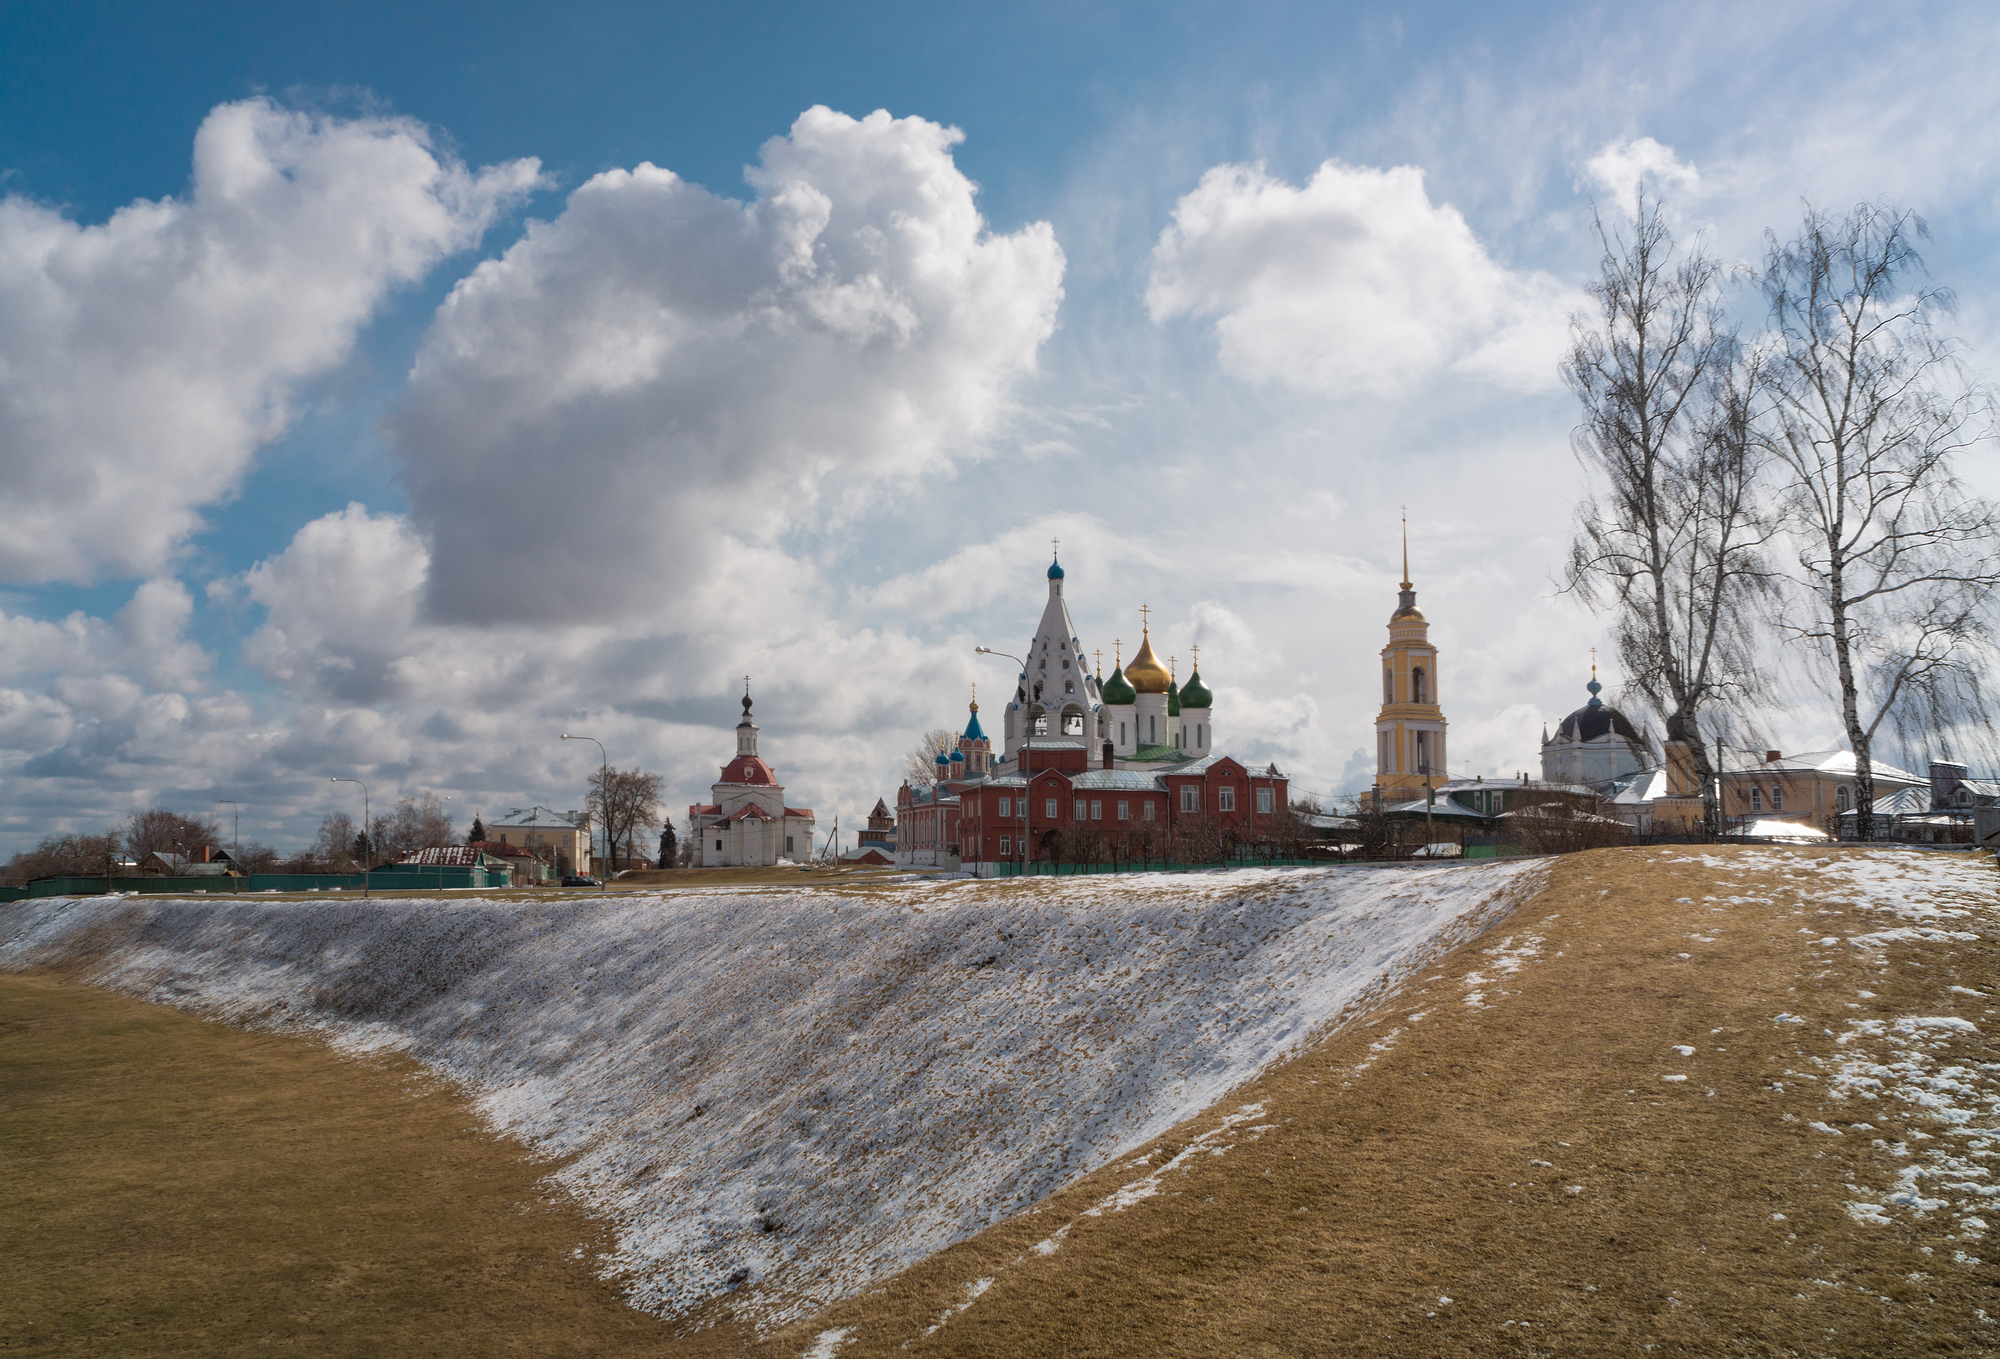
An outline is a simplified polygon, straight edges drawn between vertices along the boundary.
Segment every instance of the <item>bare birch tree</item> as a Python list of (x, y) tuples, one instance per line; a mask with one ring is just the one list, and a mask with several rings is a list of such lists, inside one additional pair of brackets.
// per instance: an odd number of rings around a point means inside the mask
[(1719, 268), (1698, 243), (1680, 251), (1658, 202), (1648, 200), (1641, 185), (1633, 218), (1614, 229), (1595, 219), (1604, 252), (1599, 279), (1589, 287), (1597, 310), (1572, 319), (1572, 345), (1560, 372), (1584, 412), (1573, 438), (1574, 451), (1597, 488), (1580, 506), (1566, 584), (1590, 605), (1610, 607), (1613, 645), (1626, 677), (1661, 719), (1668, 740), (1685, 742), (1704, 790), (1713, 772), (1701, 730), (1702, 711), (1725, 697), (1746, 698), (1760, 688), (1754, 605), (1770, 588), (1762, 553), (1773, 530), (1758, 508), (1759, 444), (1749, 437), (1750, 411), (1760, 374), (1722, 318)]
[(1924, 268), (1915, 243), (1926, 233), (1920, 218), (1892, 207), (1864, 203), (1839, 220), (1807, 206), (1799, 236), (1783, 245), (1769, 235), (1762, 288), (1771, 313), (1770, 399), (1757, 433), (1784, 473), (1783, 507), (1797, 543), (1797, 570), (1782, 627), (1813, 646), (1831, 672), (1856, 765), (1857, 835), (1873, 838), (1873, 742), (1886, 719), (1901, 735), (1944, 734), (1960, 722), (1984, 723), (1980, 670), (1993, 653), (1993, 604), (2000, 577), (2000, 520), (1992, 504), (1968, 493), (1954, 472), (1956, 456), (1990, 437), (1989, 401), (1956, 363), (1955, 346), (1936, 324), (1953, 303), (1947, 290), (1914, 285)]

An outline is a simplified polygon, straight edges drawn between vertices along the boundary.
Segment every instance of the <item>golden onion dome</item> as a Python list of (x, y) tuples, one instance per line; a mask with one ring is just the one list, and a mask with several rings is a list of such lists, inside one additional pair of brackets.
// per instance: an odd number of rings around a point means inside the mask
[(1142, 644), (1133, 661), (1124, 667), (1124, 677), (1139, 694), (1166, 694), (1171, 687), (1172, 679), (1166, 667), (1161, 664), (1151, 646), (1149, 632), (1142, 636)]

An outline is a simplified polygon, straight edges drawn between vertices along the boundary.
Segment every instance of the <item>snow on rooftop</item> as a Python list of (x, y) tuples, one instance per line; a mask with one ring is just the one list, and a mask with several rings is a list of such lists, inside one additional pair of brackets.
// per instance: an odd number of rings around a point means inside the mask
[(1471, 934), (1542, 881), (1538, 863), (1472, 867), (1268, 870), (997, 882), (920, 880), (872, 892), (713, 890), (537, 902), (414, 899), (289, 902), (89, 898), (19, 902), (0, 937), (0, 967), (85, 962), (94, 983), (235, 1022), (321, 1031), (347, 1050), (399, 1049), (465, 1083), (492, 1124), (568, 1163), (555, 1177), (616, 1226), (614, 1261), (635, 1305), (673, 1315), (751, 1284), (734, 1302), (741, 1319), (766, 1328), (806, 1314), (1025, 1207), (1210, 1105), (1365, 996)]

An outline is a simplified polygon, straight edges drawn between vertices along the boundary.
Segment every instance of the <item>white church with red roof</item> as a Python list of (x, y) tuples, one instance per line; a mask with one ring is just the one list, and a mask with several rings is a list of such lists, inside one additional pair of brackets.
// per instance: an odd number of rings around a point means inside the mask
[(774, 769), (758, 755), (758, 729), (751, 717), (752, 702), (746, 680), (742, 719), (736, 729), (737, 747), (736, 757), (722, 768), (719, 780), (712, 787), (712, 803), (691, 805), (689, 815), (696, 839), (696, 862), (700, 867), (771, 866), (784, 862), (807, 863), (812, 857), (815, 821), (812, 809), (784, 806), (784, 787), (777, 782)]

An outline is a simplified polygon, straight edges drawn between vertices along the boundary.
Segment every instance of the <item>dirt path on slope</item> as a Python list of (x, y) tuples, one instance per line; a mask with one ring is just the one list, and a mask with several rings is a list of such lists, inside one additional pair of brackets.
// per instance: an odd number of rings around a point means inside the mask
[(615, 1288), (592, 1277), (588, 1255), (606, 1240), (600, 1226), (566, 1204), (547, 1200), (541, 1182), (552, 1166), (481, 1130), (468, 1104), (405, 1061), (347, 1059), (306, 1038), (247, 1032), (44, 974), (0, 974), (0, 1351), (36, 1354), (206, 1355), (277, 1352), (319, 1356), (656, 1355), (672, 1342), (669, 1325), (626, 1306)]
[[(1230, 1101), (1042, 1204), (771, 1340), (760, 1353), (790, 1356), (1221, 1356), (1540, 1354), (1924, 1355), (1990, 1353), (2000, 1345), (2000, 1235), (1991, 1169), (2000, 1126), (2000, 959), (1994, 909), (2000, 875), (1962, 860), (1837, 850), (1633, 849), (1572, 856), (1554, 865), (1547, 890), (1504, 923), (1427, 971), (1370, 1018), (1239, 1091)], [(1912, 922), (1869, 908), (1849, 872), (1856, 864), (1933, 879), (1887, 893), (1930, 897), (1941, 916)]]

